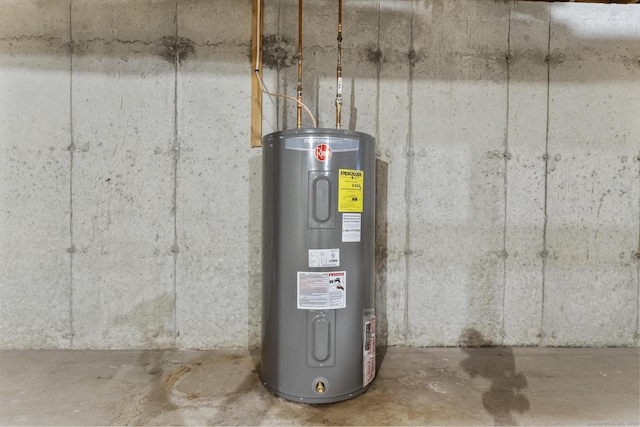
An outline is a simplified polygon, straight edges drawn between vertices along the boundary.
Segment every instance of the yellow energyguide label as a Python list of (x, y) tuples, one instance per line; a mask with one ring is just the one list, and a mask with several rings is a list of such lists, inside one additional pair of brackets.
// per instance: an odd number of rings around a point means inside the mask
[(338, 212), (363, 212), (364, 181), (364, 172), (360, 170), (339, 169), (338, 190)]

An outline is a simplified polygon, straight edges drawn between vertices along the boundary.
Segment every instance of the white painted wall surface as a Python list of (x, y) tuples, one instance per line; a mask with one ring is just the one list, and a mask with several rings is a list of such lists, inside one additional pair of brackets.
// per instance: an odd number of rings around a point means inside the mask
[[(633, 346), (639, 345), (640, 226), (640, 6), (558, 3), (380, 0), (344, 2), (344, 126), (374, 135), (378, 142), (377, 307), (383, 344), (418, 346), (468, 345)], [(0, 337), (0, 348), (213, 348), (258, 346), (260, 331), (261, 149), (249, 149), (251, 1), (116, 0), (0, 0)], [(305, 1), (304, 98), (322, 126), (334, 127), (336, 7), (334, 0)], [(265, 0), (265, 81), (270, 90), (296, 94), (297, 0)], [(264, 133), (295, 126), (295, 106), (264, 96)]]

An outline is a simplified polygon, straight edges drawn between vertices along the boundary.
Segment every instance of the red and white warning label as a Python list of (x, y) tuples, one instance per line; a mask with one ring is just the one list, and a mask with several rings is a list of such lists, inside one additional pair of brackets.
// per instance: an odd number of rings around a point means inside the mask
[(340, 309), (346, 307), (346, 271), (336, 271), (332, 272), (297, 272), (297, 308), (313, 310), (320, 309)]

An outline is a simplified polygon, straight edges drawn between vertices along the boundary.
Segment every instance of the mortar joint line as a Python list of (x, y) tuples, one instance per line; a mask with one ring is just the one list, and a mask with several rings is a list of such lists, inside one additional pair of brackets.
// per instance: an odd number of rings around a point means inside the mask
[[(173, 175), (174, 180), (172, 201), (173, 207), (173, 244), (172, 248), (173, 258), (173, 345), (176, 349), (179, 335), (177, 318), (178, 300), (178, 291), (177, 293), (178, 281), (177, 277), (178, 267), (177, 269), (179, 251), (178, 240), (178, 227), (177, 220), (178, 208), (177, 204), (178, 198), (178, 174), (179, 152), (178, 111), (178, 79), (180, 59), (180, 53), (177, 49), (175, 53), (174, 65), (175, 69), (174, 76), (174, 124), (173, 147)], [(175, 24), (175, 36), (177, 41), (179, 36), (178, 21), (178, 0), (175, 0), (174, 20)]]
[[(376, 62), (376, 123), (375, 125), (376, 141), (380, 141), (379, 111), (380, 113), (380, 83), (381, 65), (381, 61)], [(379, 3), (378, 8), (378, 20), (377, 43), (377, 50), (380, 51), (381, 49), (380, 41), (381, 23), (381, 6)]]
[(69, 255), (69, 347), (74, 348), (75, 327), (74, 322), (74, 308), (73, 304), (74, 296), (74, 291), (73, 263), (75, 250), (73, 228), (73, 180), (74, 158), (75, 145), (73, 115), (73, 57), (74, 53), (73, 32), (73, 0), (69, 0), (69, 5), (69, 98), (69, 135), (70, 141), (69, 154), (69, 231), (70, 247), (68, 251)]
[[(540, 329), (539, 345), (543, 343), (545, 339), (545, 326), (544, 322), (545, 316), (545, 300), (546, 272), (548, 256), (547, 245), (548, 209), (548, 184), (549, 162), (549, 133), (550, 111), (551, 102), (550, 101), (550, 87), (551, 61), (546, 61), (547, 71), (546, 116), (545, 143), (545, 152), (543, 157), (544, 163), (544, 209), (543, 232), (543, 241), (541, 275), (542, 273), (541, 294), (541, 306)], [(548, 35), (547, 58), (551, 53), (552, 20), (551, 10), (551, 6), (547, 3), (548, 17)]]
[[(509, 150), (510, 100), (510, 73), (511, 39), (511, 13), (512, 5), (510, 2), (508, 13), (507, 45), (506, 66), (506, 113), (504, 143), (504, 154), (503, 158), (504, 166), (504, 175), (503, 179), (504, 191), (504, 213), (503, 236), (503, 253), (507, 255), (507, 237), (508, 215), (508, 170), (509, 156), (507, 154)], [(507, 256), (502, 257), (503, 267), (502, 309), (501, 330), (500, 334), (502, 341), (503, 346), (506, 337), (505, 324), (505, 308), (506, 298), (507, 276)]]
[[(410, 217), (411, 195), (411, 181), (413, 156), (411, 155), (413, 132), (413, 100), (412, 96), (413, 88), (414, 66), (410, 63), (407, 89), (408, 101), (408, 127), (406, 145), (406, 154), (407, 162), (405, 178), (405, 189), (404, 193), (405, 201), (405, 248), (404, 252), (405, 266), (404, 301), (403, 324), (403, 340), (405, 346), (408, 342), (409, 318), (409, 289), (410, 279), (409, 258), (411, 251), (411, 230)], [(414, 47), (414, 6), (412, 6), (410, 25), (410, 52)], [(410, 62), (411, 58), (407, 57)]]
[[(634, 335), (634, 340), (637, 346), (640, 341), (640, 216), (638, 219), (638, 246), (636, 254), (637, 270), (637, 284), (636, 307), (636, 329)], [(640, 163), (639, 163), (638, 186), (640, 191)], [(638, 208), (640, 212), (640, 196), (638, 202)], [(639, 157), (640, 160), (640, 154)]]

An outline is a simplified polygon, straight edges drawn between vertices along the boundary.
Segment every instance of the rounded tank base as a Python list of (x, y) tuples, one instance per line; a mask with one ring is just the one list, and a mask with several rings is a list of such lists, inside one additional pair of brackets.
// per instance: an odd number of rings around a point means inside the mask
[(316, 397), (304, 397), (296, 396), (281, 392), (270, 386), (267, 382), (262, 381), (263, 384), (268, 391), (277, 396), (291, 401), (312, 404), (323, 404), (334, 403), (347, 400), (352, 398), (358, 396), (368, 390), (373, 381), (366, 386), (360, 389), (348, 394), (336, 396)]

